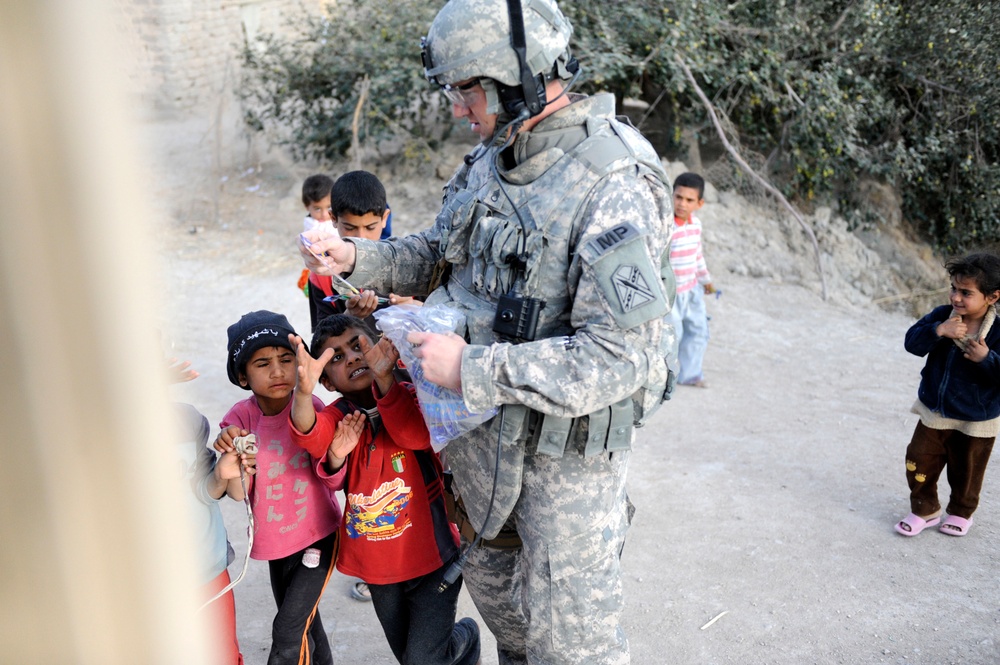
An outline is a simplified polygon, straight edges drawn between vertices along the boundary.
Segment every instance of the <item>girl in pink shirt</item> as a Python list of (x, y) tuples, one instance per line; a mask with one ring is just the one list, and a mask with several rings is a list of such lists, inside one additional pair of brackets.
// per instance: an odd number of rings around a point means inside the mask
[[(253, 396), (234, 405), (219, 424), (222, 429), (214, 448), (224, 453), (234, 450), (234, 438), (252, 433), (256, 436), (258, 473), (248, 485), (255, 525), (250, 557), (268, 561), (272, 590), (278, 610), (272, 625), (272, 644), (267, 665), (302, 664), (333, 665), (329, 643), (318, 611), (318, 603), (333, 570), (342, 511), (329, 482), (315, 474), (318, 461), (292, 441), (289, 423), (292, 393), (296, 382), (296, 358), (288, 338), (295, 333), (285, 316), (263, 310), (246, 314), (228, 329), (228, 376), (233, 383), (253, 392)], [(316, 408), (322, 408), (322, 402), (316, 398)]]

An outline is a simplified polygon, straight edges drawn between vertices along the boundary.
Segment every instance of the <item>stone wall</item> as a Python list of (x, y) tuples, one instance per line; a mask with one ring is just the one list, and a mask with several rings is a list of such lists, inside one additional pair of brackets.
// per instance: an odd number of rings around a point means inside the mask
[(130, 46), (130, 61), (127, 65), (130, 84), (147, 108), (162, 112), (184, 112), (214, 106), (221, 95), (231, 95), (238, 77), (240, 53), (245, 43), (261, 33), (287, 31), (287, 17), (306, 11), (320, 11), (325, 2), (321, 0), (116, 0), (121, 30), (125, 32), (125, 43)]

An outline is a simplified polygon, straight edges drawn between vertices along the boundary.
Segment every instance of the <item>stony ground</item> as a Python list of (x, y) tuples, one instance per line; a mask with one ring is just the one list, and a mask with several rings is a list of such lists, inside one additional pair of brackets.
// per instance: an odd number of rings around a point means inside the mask
[[(989, 473), (974, 527), (966, 538), (951, 538), (932, 530), (910, 540), (895, 534), (892, 524), (908, 512), (902, 455), (917, 418), (909, 413), (922, 361), (904, 352), (901, 338), (914, 317), (898, 294), (917, 285), (899, 278), (905, 272), (926, 274), (935, 288), (947, 285), (939, 269), (922, 261), (930, 254), (891, 228), (868, 234), (866, 245), (834, 217), (812, 217), (823, 252), (830, 297), (822, 300), (811, 245), (794, 223), (776, 222), (735, 195), (712, 193), (704, 212), (707, 257), (722, 296), (709, 301), (712, 337), (705, 361), (708, 389), (683, 388), (639, 434), (630, 471), (629, 491), (638, 510), (623, 557), (627, 603), (624, 622), (636, 664), (993, 663), (1000, 661), (1000, 592), (997, 579), (1000, 491)], [(165, 222), (158, 232), (163, 249), (164, 331), (173, 355), (191, 360), (203, 376), (173, 388), (176, 398), (196, 405), (214, 424), (244, 392), (227, 383), (224, 367), (225, 328), (246, 311), (265, 308), (285, 313), (299, 331), (308, 331), (307, 302), (295, 285), (301, 267), (293, 247), (302, 214), (296, 196), (305, 168), (270, 161), (214, 171), (190, 149), (201, 140), (189, 127), (177, 123), (149, 128), (162, 165), (157, 194)], [(394, 663), (370, 606), (348, 598), (349, 580), (337, 575), (325, 594), (320, 608), (339, 663)], [(236, 589), (240, 640), (248, 665), (265, 663), (273, 608), (264, 563), (251, 561), (247, 577)], [(442, 182), (434, 178), (398, 178), (380, 171), (388, 186), (397, 232), (418, 229), (432, 222)], [(246, 541), (244, 507), (228, 502), (224, 511), (240, 569)], [(492, 641), (487, 635), (483, 663), (497, 663)], [(885, 297), (898, 304), (891, 313), (871, 303)], [(478, 616), (464, 591), (460, 612)]]

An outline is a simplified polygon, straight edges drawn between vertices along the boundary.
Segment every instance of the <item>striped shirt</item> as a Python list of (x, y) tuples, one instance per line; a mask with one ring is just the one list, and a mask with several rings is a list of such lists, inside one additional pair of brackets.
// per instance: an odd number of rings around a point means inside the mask
[(670, 246), (670, 262), (676, 279), (676, 290), (678, 294), (686, 292), (694, 288), (696, 284), (708, 284), (712, 282), (702, 251), (702, 226), (700, 220), (692, 214), (689, 223), (682, 224), (678, 218), (674, 217), (674, 228)]

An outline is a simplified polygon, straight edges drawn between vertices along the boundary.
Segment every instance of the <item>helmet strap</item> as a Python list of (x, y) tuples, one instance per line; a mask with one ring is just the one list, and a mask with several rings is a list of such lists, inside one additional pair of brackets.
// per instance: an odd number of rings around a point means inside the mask
[(526, 44), (523, 13), (521, 0), (507, 0), (511, 37), (511, 45), (517, 56), (520, 70), (520, 86), (497, 85), (500, 98), (506, 111), (516, 117), (531, 118), (541, 113), (546, 103), (545, 94), (545, 79), (544, 74), (533, 76), (527, 62)]

